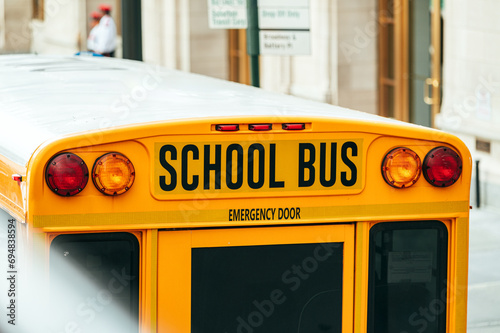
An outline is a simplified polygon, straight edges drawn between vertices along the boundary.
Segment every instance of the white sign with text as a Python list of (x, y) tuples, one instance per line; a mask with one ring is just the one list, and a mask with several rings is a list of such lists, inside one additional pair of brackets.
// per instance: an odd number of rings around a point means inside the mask
[(209, 26), (212, 29), (246, 29), (248, 24), (247, 15), (247, 7), (246, 0), (208, 0)]
[(293, 7), (308, 7), (309, 5), (309, 0), (258, 0), (257, 4), (259, 8), (260, 7), (268, 6), (269, 7), (284, 7), (288, 8)]
[(258, 11), (259, 15), (259, 29), (309, 29), (310, 25), (309, 18), (309, 7), (304, 8), (300, 7), (288, 9), (283, 7), (259, 7)]
[(309, 55), (311, 51), (310, 31), (294, 31), (264, 30), (259, 31), (260, 46), (260, 55)]

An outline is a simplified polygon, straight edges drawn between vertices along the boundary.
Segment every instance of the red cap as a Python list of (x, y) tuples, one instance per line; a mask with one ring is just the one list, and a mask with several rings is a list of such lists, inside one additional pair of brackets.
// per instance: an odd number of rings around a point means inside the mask
[(103, 16), (100, 13), (96, 11), (92, 11), (90, 14), (90, 17), (93, 19), (99, 19)]
[(98, 8), (100, 9), (98, 10), (105, 11), (111, 11), (111, 6), (108, 4), (100, 4)]

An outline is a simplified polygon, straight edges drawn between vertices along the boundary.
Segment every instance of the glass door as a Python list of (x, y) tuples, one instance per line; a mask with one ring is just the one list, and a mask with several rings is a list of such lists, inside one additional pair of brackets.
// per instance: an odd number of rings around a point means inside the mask
[(378, 86), (379, 114), (385, 116), (426, 126), (433, 126), (434, 117), (440, 111), (441, 97), (442, 29), (441, 8), (442, 4), (438, 1), (404, 0), (378, 0), (378, 21), (379, 25), (378, 44)]
[(439, 1), (431, 1), (431, 2), (415, 0), (410, 0), (410, 72), (410, 122), (426, 126), (433, 126), (434, 116), (439, 112), (440, 106), (441, 82), (441, 22), (440, 5)]

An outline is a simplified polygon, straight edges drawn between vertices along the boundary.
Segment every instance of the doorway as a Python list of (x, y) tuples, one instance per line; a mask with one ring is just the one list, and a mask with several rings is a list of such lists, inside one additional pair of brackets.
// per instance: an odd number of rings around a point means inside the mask
[(167, 230), (158, 232), (158, 330), (184, 332), (253, 332), (257, 326), (260, 332), (312, 332), (314, 328), (323, 327), (327, 330), (348, 332), (353, 330), (352, 300), (354, 292), (354, 226), (347, 224), (333, 225), (320, 225), (190, 230)]
[(379, 35), (378, 49), (379, 114), (385, 116), (425, 126), (433, 127), (434, 116), (439, 112), (441, 101), (442, 34), (442, 22), (441, 13), (442, 3), (434, 0), (378, 0), (378, 9)]

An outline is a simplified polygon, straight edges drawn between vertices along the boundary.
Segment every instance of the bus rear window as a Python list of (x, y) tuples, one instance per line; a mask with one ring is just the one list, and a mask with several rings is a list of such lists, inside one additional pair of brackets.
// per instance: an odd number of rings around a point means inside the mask
[(368, 333), (387, 332), (402, 332), (443, 333), (447, 331), (445, 327), (447, 296), (447, 251), (448, 235), (446, 227), (443, 223), (436, 221), (428, 222), (405, 222), (381, 223), (374, 226), (370, 232), (369, 293), (368, 320)]
[[(139, 270), (139, 245), (135, 236), (128, 233), (105, 233), (101, 234), (70, 234), (57, 236), (52, 242), (50, 252), (50, 292), (52, 304), (57, 311), (52, 311), (53, 315), (58, 317), (53, 320), (53, 325), (71, 324), (71, 328), (75, 331), (90, 332), (113, 332), (134, 333), (138, 332)], [(56, 332), (67, 330), (67, 326), (51, 327)]]
[(324, 243), (320, 244), (300, 244), (199, 248), (192, 248), (192, 272), (191, 333), (211, 332), (259, 332), (264, 333), (287, 332), (340, 332), (342, 327), (343, 243)]

